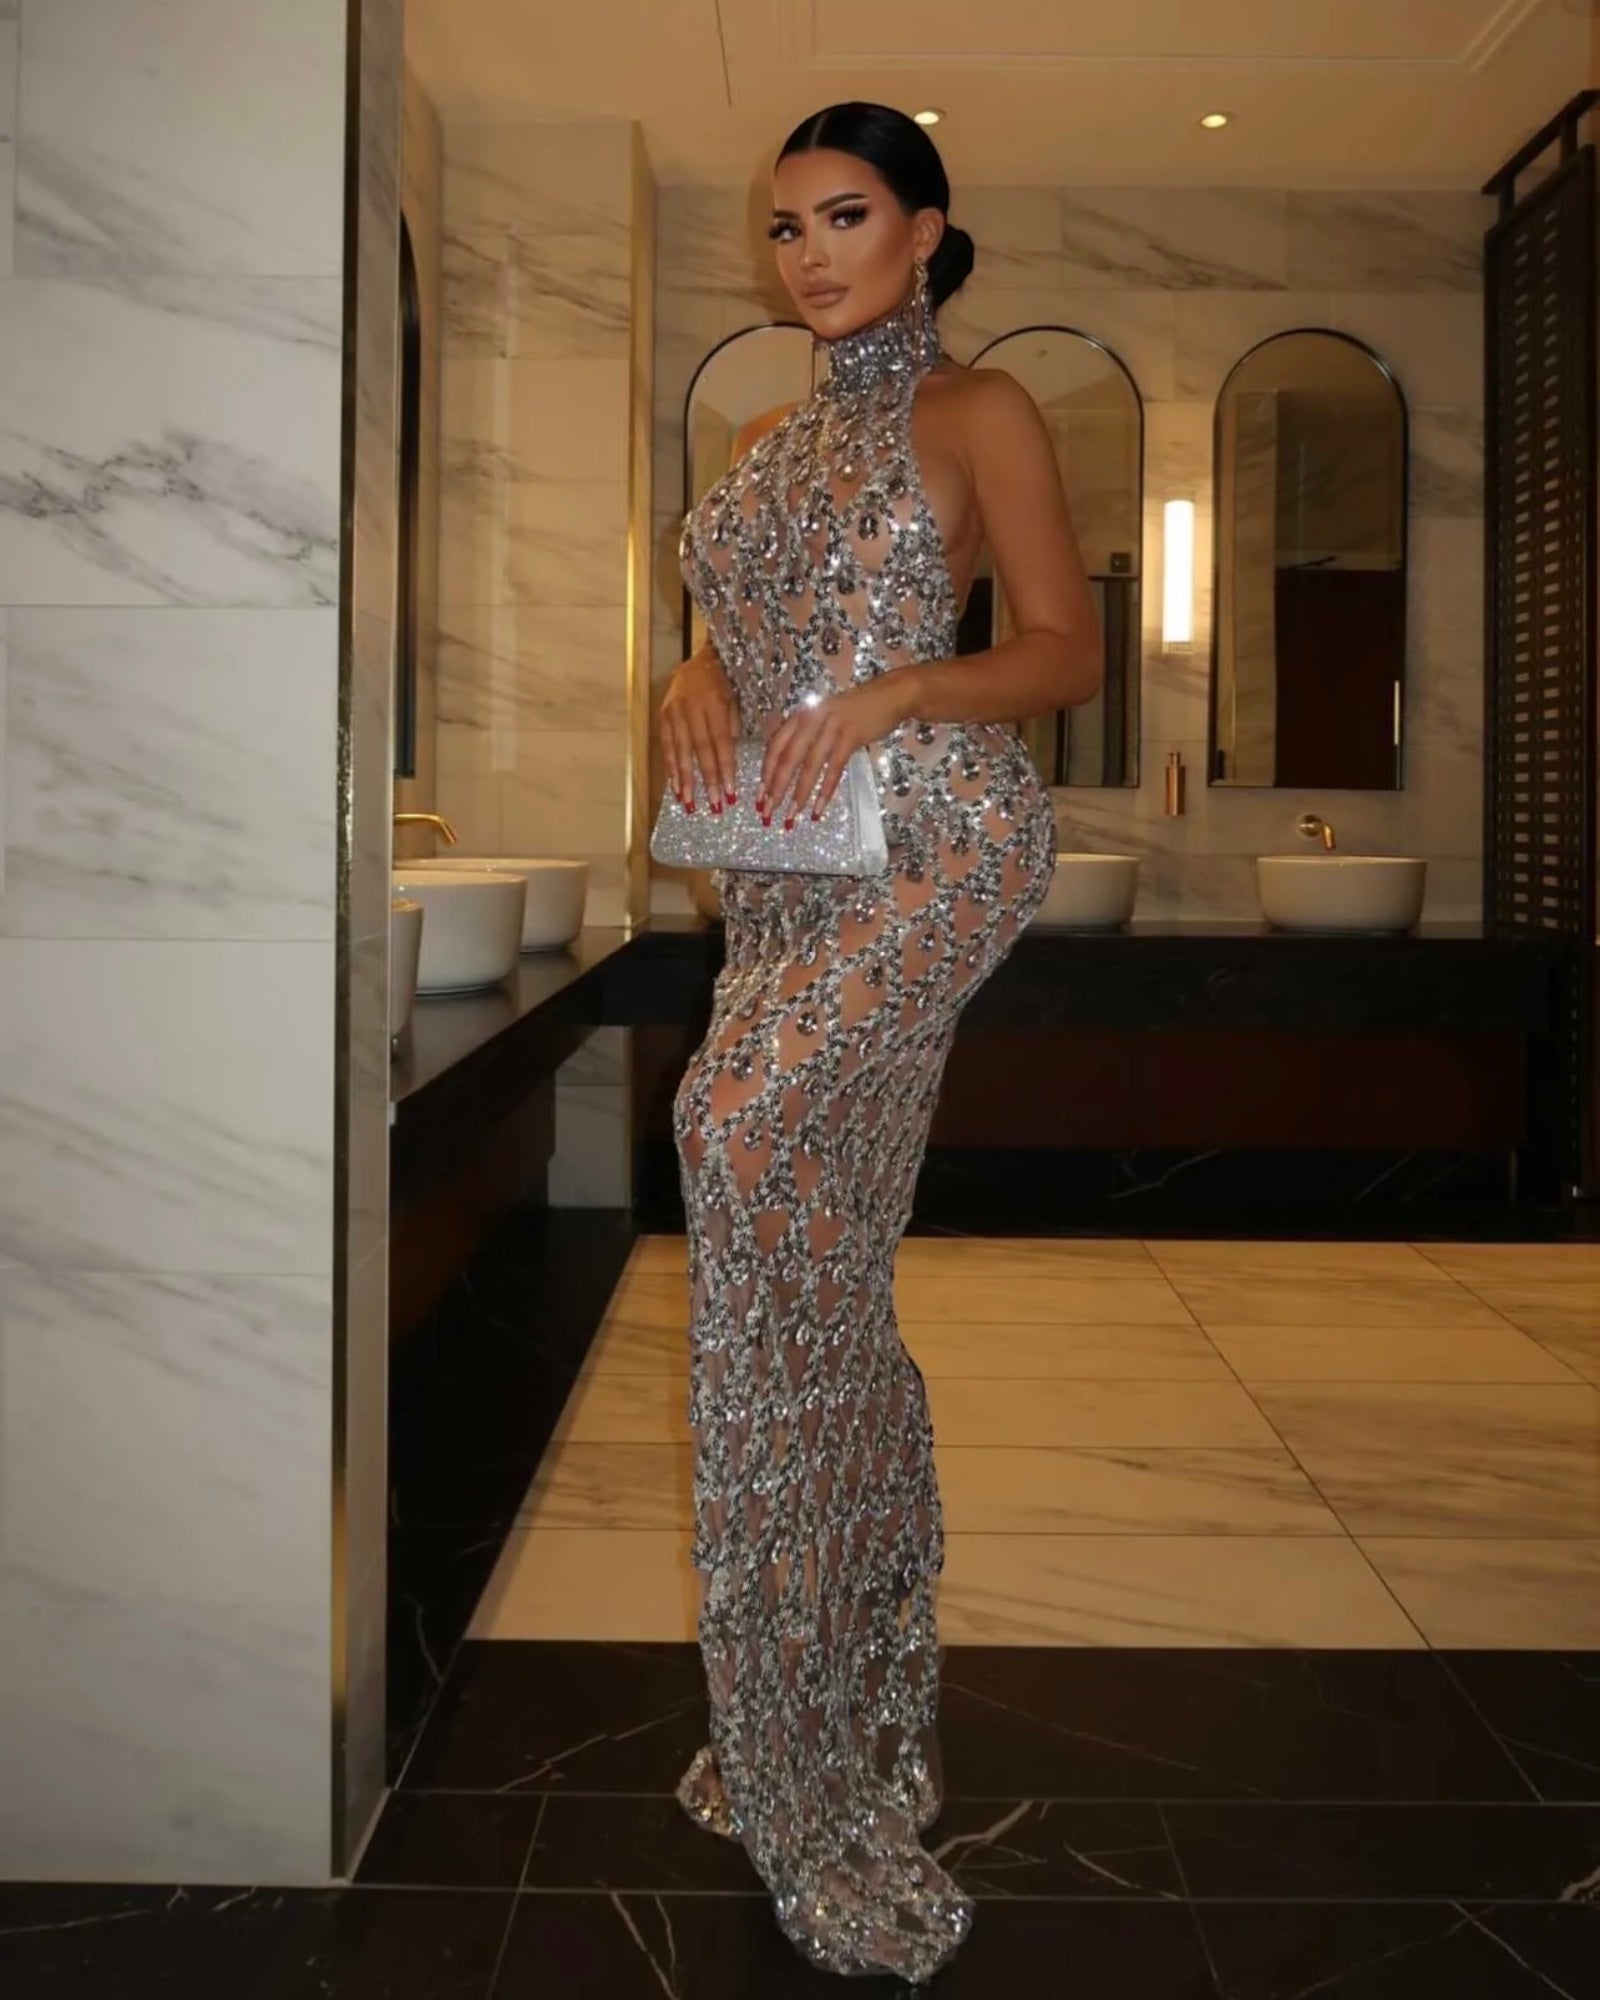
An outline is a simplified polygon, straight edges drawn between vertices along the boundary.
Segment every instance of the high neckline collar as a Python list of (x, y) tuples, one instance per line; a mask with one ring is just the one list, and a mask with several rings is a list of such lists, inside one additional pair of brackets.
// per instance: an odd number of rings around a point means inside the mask
[(870, 390), (890, 381), (912, 386), (944, 357), (933, 312), (920, 309), (914, 293), (902, 305), (875, 321), (831, 341), (818, 337), (814, 344), (829, 360), (825, 386), (848, 393)]

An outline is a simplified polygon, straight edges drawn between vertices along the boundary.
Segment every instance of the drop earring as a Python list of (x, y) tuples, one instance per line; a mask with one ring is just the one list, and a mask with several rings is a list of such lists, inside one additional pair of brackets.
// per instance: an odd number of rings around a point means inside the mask
[(914, 258), (914, 271), (912, 297), (912, 314), (918, 347), (925, 345), (932, 322), (932, 315), (927, 264), (920, 255)]

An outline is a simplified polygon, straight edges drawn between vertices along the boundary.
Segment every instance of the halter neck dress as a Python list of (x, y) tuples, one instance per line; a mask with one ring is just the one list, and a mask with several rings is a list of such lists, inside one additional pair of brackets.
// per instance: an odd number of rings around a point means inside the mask
[[(897, 1331), (892, 1278), (949, 1049), (963, 1006), (1004, 957), (1046, 894), (1057, 841), (1051, 798), (1014, 726), (912, 720), (869, 747), (887, 830), (889, 872), (873, 879), (718, 870), (726, 943), (709, 1028), (674, 1097), (673, 1114), (688, 1234), (695, 1562), (707, 1581), (699, 1634), (710, 1699), (711, 1741), (685, 1775), (679, 1795), (694, 1817), (741, 1840), (771, 1894), (779, 1926), (804, 1955), (829, 1970), (928, 1979), (967, 1936), (973, 1906), (919, 1839), (938, 1809), (936, 1584), (944, 1553), (926, 1386)], [(701, 500), (683, 524), (681, 566), (751, 734), (769, 735), (794, 708), (907, 663), (953, 657), (959, 604), (912, 442), (918, 386), (943, 357), (933, 319), (914, 302), (827, 346), (826, 377)]]

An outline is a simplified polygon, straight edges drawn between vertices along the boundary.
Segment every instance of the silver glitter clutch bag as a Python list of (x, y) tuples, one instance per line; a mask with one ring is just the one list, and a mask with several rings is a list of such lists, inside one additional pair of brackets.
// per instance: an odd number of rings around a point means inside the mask
[(664, 866), (859, 876), (885, 873), (888, 863), (886, 836), (869, 754), (864, 746), (853, 752), (820, 820), (804, 809), (788, 832), (776, 814), (768, 827), (755, 809), (766, 750), (761, 738), (741, 737), (735, 740), (736, 802), (713, 814), (697, 777), (694, 813), (688, 812), (668, 786), (650, 840), (650, 855)]

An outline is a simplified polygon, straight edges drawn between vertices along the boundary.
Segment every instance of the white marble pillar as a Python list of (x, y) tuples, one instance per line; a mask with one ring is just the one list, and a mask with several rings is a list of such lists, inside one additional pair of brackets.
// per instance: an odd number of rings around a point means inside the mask
[[(327, 1881), (376, 1800), (381, 1751), (386, 1065), (382, 1051), (386, 940), (392, 473), (392, 258), (400, 0), (361, 0), (370, 132), (361, 167), (357, 339), (365, 379), (357, 423), (343, 421), (347, 4), (330, 0), (0, 0), (0, 616), (8, 642), (0, 741), (4, 841), (0, 928), (0, 1768), (0, 1873), (21, 1878), (288, 1883)], [(360, 473), (355, 544), (341, 551), (341, 481)]]

